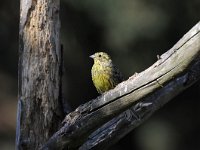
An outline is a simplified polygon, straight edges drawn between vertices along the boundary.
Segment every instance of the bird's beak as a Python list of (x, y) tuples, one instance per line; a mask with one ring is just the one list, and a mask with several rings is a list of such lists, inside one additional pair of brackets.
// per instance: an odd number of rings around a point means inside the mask
[(95, 55), (94, 54), (90, 56), (89, 57), (94, 59)]

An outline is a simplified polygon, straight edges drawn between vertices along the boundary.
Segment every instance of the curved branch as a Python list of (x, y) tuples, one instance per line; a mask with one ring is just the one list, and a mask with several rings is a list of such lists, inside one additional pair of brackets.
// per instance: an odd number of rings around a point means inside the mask
[[(146, 70), (129, 78), (128, 80), (121, 83), (114, 89), (107, 92), (93, 100), (80, 106), (74, 111), (67, 115), (63, 122), (63, 127), (52, 136), (42, 149), (61, 149), (65, 147), (72, 149), (80, 147), (87, 139), (90, 134), (94, 132), (87, 141), (80, 149), (91, 149), (99, 146), (105, 148), (119, 139), (135, 127), (140, 124), (155, 111), (175, 96), (198, 80), (200, 76), (200, 56), (199, 58), (200, 50), (200, 21), (196, 26), (191, 29), (181, 40), (168, 51), (161, 56), (160, 56), (159, 60)], [(112, 140), (106, 147), (104, 144), (110, 138), (106, 135), (111, 135)], [(117, 117), (117, 115), (129, 108), (131, 108), (124, 113)], [(118, 130), (122, 135), (116, 134)], [(108, 133), (109, 129), (114, 133)], [(109, 122), (107, 121), (115, 117), (115, 118)], [(120, 123), (120, 120), (126, 120), (124, 121)], [(112, 130), (113, 127), (116, 130)], [(105, 125), (101, 127), (104, 123)]]
[(84, 150), (93, 149), (97, 150), (107, 149), (118, 141), (148, 118), (158, 109), (163, 105), (172, 99), (177, 95), (188, 87), (194, 82), (198, 80), (200, 76), (200, 61), (197, 61), (187, 73), (181, 76), (170, 82), (165, 86), (151, 95), (143, 99), (135, 105), (130, 108), (116, 117), (91, 134), (87, 140), (79, 149), (80, 150)]

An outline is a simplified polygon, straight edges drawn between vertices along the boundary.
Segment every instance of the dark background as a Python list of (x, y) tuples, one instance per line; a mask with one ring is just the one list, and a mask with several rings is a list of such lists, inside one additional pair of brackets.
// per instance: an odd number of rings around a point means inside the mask
[[(115, 63), (124, 75), (127, 78), (136, 72), (140, 72), (154, 63), (157, 59), (156, 55), (160, 55), (169, 49), (193, 26), (200, 20), (200, 0), (100, 0), (61, 0), (61, 40), (64, 47), (64, 61), (65, 65), (64, 80), (64, 96), (69, 102), (73, 109), (79, 105), (98, 96), (98, 95), (91, 81), (90, 71), (93, 61), (88, 57), (95, 52), (100, 51), (104, 51), (110, 54)], [(200, 86), (198, 82), (178, 96), (156, 113), (148, 120), (129, 134), (118, 143), (110, 149), (117, 150), (125, 149), (130, 150), (134, 149), (141, 150), (200, 150)], [(18, 37), (19, 15), (19, 1), (13, 1), (1, 0), (0, 9), (0, 39), (1, 43), (0, 48), (0, 145), (0, 149), (4, 150), (14, 149), (16, 118), (17, 94), (17, 73), (18, 51)]]

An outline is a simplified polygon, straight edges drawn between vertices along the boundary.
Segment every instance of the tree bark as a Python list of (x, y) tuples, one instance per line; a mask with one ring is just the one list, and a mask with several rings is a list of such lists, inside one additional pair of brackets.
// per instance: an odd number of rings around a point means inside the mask
[(58, 128), (63, 118), (63, 115), (61, 101), (61, 76), (62, 64), (60, 48), (60, 22), (59, 17), (60, 1), (56, 0), (52, 1), (48, 0), (20, 0), (20, 11), (19, 44), (19, 69), (18, 76), (19, 74), (18, 82), (19, 86), (18, 97), (17, 130), (16, 131), (16, 149), (39, 149)]
[[(165, 104), (178, 94), (190, 86), (200, 78), (200, 21), (196, 26), (191, 29), (181, 40), (168, 51), (160, 57), (158, 61), (146, 70), (136, 75), (134, 75), (127, 80), (120, 84), (114, 89), (109, 91), (89, 102), (78, 107), (77, 109), (66, 116), (63, 122), (63, 127), (52, 136), (42, 149), (62, 149), (67, 147), (69, 149), (78, 149), (87, 139), (88, 141), (79, 149), (90, 149), (95, 148), (99, 149), (106, 148), (121, 138), (135, 127), (140, 124), (154, 112)], [(130, 107), (133, 108), (123, 114), (102, 127), (101, 126)], [(120, 122), (123, 124), (118, 124), (117, 120), (121, 118), (130, 120), (130, 123)], [(94, 133), (88, 138), (88, 137), (93, 131)], [(115, 135), (119, 130), (120, 134)], [(116, 130), (115, 126), (119, 127)], [(105, 145), (100, 145), (104, 142)], [(129, 117), (122, 117), (127, 115)], [(110, 126), (112, 128), (105, 128)], [(109, 136), (113, 136), (110, 139)], [(112, 140), (109, 143), (108, 140)], [(113, 131), (114, 134), (110, 133)]]
[(122, 113), (118, 116), (114, 118), (110, 121), (98, 129), (89, 136), (86, 141), (79, 149), (80, 150), (90, 150), (88, 149), (97, 150), (102, 150), (108, 149), (108, 148), (116, 143), (131, 131), (138, 126), (147, 119), (157, 110), (184, 90), (191, 85), (200, 78), (200, 61), (197, 61), (187, 73), (181, 76), (170, 82), (162, 88), (151, 95), (145, 98), (140, 100), (136, 105), (134, 105), (129, 109)]
[[(190, 86), (200, 78), (200, 56), (197, 56), (197, 59), (194, 59), (189, 68), (182, 74), (179, 77), (172, 80), (160, 89), (143, 99), (135, 105), (110, 121), (94, 132), (89, 136), (87, 140), (79, 149), (82, 150), (94, 149), (92, 150), (106, 149), (113, 145), (141, 123), (147, 119), (159, 108), (181, 92)], [(176, 51), (181, 45), (188, 44), (192, 50), (200, 47), (200, 40), (199, 36), (200, 28), (200, 22), (195, 27), (188, 32), (170, 51)], [(189, 44), (189, 40), (193, 42)], [(194, 41), (198, 42), (196, 45)]]

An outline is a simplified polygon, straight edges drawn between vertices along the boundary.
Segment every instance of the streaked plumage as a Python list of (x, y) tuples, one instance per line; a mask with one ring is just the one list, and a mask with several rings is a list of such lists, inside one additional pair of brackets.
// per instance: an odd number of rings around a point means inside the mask
[(122, 82), (122, 76), (118, 69), (114, 66), (110, 57), (107, 53), (103, 52), (98, 52), (93, 55), (89, 56), (94, 59), (94, 63), (92, 67), (91, 72), (92, 78), (94, 85), (99, 93), (101, 94), (115, 87), (118, 83)]

